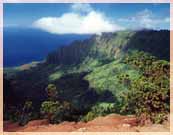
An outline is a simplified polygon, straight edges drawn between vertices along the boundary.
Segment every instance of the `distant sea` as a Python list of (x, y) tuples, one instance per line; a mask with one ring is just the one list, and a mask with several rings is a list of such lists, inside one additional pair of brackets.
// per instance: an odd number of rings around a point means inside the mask
[(48, 54), (49, 53), (54, 50), (61, 46), (69, 45), (72, 41), (77, 40), (83, 40), (88, 38), (92, 35), (78, 35), (70, 34), (60, 35), (52, 34), (37, 29), (25, 28), (12, 28), (8, 27), (3, 29), (3, 55), (4, 67), (10, 67), (17, 66), (35, 61), (40, 61), (45, 59)]

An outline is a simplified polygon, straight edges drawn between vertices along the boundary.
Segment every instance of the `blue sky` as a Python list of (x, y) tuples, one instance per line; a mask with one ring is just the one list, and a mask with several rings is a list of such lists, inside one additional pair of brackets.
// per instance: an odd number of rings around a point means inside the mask
[(81, 34), (96, 33), (118, 31), (116, 30), (133, 29), (147, 28), (154, 29), (170, 29), (170, 5), (165, 3), (165, 4), (132, 4), (133, 3), (127, 4), (117, 4), (119, 3), (111, 4), (76, 4), (72, 3), (64, 4), (59, 3), (55, 4), (48, 3), (42, 4), (36, 4), (4, 4), (4, 27), (30, 27), (43, 30), (51, 33), (58, 34), (74, 33)]

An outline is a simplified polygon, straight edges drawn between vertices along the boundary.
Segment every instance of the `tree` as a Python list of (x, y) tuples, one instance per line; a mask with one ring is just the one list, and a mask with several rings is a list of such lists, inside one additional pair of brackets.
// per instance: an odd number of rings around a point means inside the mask
[(46, 87), (46, 91), (48, 96), (48, 100), (53, 101), (55, 101), (58, 97), (58, 92), (56, 86), (54, 84), (50, 84)]
[(58, 123), (62, 121), (66, 115), (69, 116), (67, 112), (70, 112), (70, 106), (68, 102), (57, 101), (58, 99), (58, 92), (56, 86), (54, 84), (50, 84), (46, 87), (46, 91), (48, 96), (48, 100), (43, 102), (41, 105), (40, 111), (43, 116), (48, 119), (50, 123)]
[(33, 109), (32, 105), (32, 101), (26, 101), (22, 109), (19, 121), (19, 125), (23, 126), (28, 123), (29, 120), (31, 120)]
[(53, 117), (54, 117), (56, 113), (62, 109), (62, 107), (58, 101), (44, 101), (41, 105), (40, 111), (43, 116), (49, 120), (49, 122), (52, 122), (53, 121)]
[(69, 120), (73, 119), (72, 117), (72, 113), (73, 109), (70, 103), (69, 103), (65, 101), (61, 103), (57, 101), (44, 101), (41, 106), (40, 111), (42, 115), (46, 118), (47, 118), (50, 123), (58, 123), (64, 120)]

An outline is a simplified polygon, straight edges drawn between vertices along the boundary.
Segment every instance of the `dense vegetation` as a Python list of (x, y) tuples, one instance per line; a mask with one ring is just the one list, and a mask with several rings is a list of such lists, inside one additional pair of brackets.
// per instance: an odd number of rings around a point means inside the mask
[(143, 52), (135, 52), (125, 58), (124, 62), (129, 64), (135, 67), (135, 68), (139, 68), (142, 74), (142, 76), (138, 79), (134, 81), (129, 85), (129, 88), (128, 92), (123, 95), (124, 104), (123, 105), (123, 111), (130, 113), (134, 113), (139, 117), (143, 117), (139, 119), (145, 119), (150, 120), (154, 123), (162, 123), (168, 117), (166, 116), (169, 112), (169, 103), (170, 97), (169, 84), (169, 80), (170, 76), (169, 75), (170, 71), (169, 67), (169, 62), (168, 62), (164, 60), (157, 60), (155, 57)]
[(65, 120), (72, 121), (88, 121), (100, 116), (104, 116), (111, 113), (117, 113), (125, 115), (130, 114), (135, 114), (141, 124), (145, 124), (147, 120), (153, 123), (160, 123), (164, 122), (169, 114), (169, 95), (170, 91), (169, 86), (169, 72), (170, 68), (169, 59), (169, 31), (162, 31), (145, 30), (143, 31), (122, 31), (114, 33), (103, 33), (101, 36), (95, 35), (89, 39), (81, 41), (74, 41), (71, 45), (60, 48), (48, 55), (46, 61), (38, 63), (34, 66), (30, 65), (26, 68), (19, 67), (5, 70), (4, 77), (4, 119), (7, 120), (19, 121), (19, 125), (24, 125), (30, 120), (34, 119), (47, 118), (50, 123), (58, 123)]

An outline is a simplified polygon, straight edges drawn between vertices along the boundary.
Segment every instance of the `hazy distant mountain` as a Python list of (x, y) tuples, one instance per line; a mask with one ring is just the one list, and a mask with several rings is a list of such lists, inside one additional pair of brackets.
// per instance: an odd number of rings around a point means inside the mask
[(4, 58), (4, 66), (7, 67), (11, 66), (15, 66), (31, 62), (32, 61), (39, 61), (44, 59), (47, 54), (60, 46), (63, 46), (68, 44), (75, 40), (81, 40), (90, 37), (89, 35), (75, 35), (71, 34), (61, 35), (56, 35), (45, 32), (40, 30), (28, 28), (24, 29), (25, 28), (4, 28), (3, 34)]

